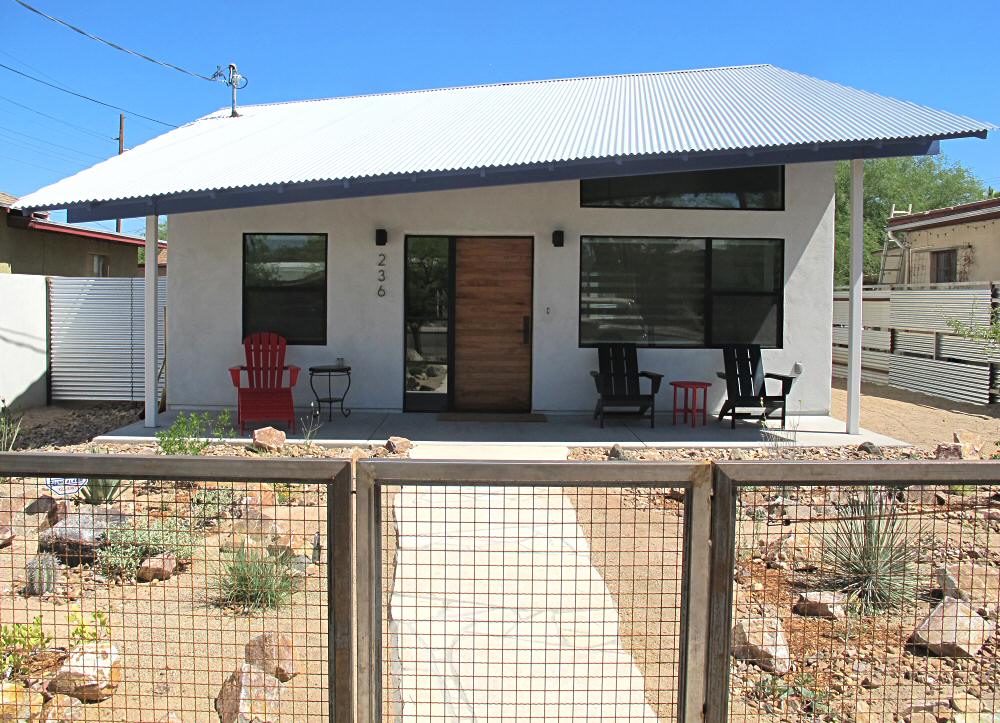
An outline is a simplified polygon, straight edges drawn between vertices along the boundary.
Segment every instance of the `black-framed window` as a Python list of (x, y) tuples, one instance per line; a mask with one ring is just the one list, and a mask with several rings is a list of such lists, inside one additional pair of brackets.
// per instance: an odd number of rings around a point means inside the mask
[(327, 234), (263, 233), (246, 233), (243, 238), (243, 337), (255, 332), (273, 332), (285, 337), (289, 344), (306, 345), (325, 345), (327, 321)]
[(784, 165), (614, 177), (582, 180), (580, 184), (580, 202), (582, 207), (660, 209), (770, 210), (784, 210)]
[(931, 265), (931, 283), (951, 283), (957, 281), (957, 250), (951, 248), (950, 250), (934, 251), (930, 253)]
[(706, 348), (728, 344), (755, 343), (768, 348), (782, 347), (784, 258), (784, 241), (780, 239), (759, 239), (583, 236), (581, 240), (579, 343), (582, 348), (609, 342), (627, 342), (646, 347)]

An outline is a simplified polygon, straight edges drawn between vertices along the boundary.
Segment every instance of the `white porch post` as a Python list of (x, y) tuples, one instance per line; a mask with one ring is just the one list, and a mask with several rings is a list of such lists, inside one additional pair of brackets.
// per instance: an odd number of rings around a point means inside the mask
[(158, 310), (158, 215), (146, 216), (145, 253), (144, 277), (145, 282), (144, 305), (144, 326), (145, 330), (144, 347), (144, 380), (145, 428), (157, 427), (158, 396), (157, 391), (157, 344)]
[(847, 396), (847, 417), (846, 430), (848, 434), (858, 434), (860, 429), (861, 361), (864, 233), (863, 224), (863, 187), (864, 165), (863, 159), (853, 159), (851, 163), (850, 186), (850, 257), (849, 330)]

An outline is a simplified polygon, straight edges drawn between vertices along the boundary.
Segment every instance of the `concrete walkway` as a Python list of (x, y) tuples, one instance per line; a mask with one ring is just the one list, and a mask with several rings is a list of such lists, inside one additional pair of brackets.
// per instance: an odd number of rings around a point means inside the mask
[(557, 488), (467, 487), (410, 487), (400, 490), (394, 501), (398, 539), (393, 587), (389, 610), (390, 686), (387, 712), (403, 721), (605, 721), (610, 720), (657, 721), (645, 700), (644, 679), (619, 639), (619, 614), (602, 578), (591, 562), (590, 551), (571, 504)]

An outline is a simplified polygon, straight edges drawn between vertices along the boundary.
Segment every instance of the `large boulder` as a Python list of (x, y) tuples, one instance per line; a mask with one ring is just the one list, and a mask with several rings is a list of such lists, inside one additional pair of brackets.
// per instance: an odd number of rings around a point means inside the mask
[(57, 694), (44, 704), (41, 711), (36, 717), (31, 719), (32, 723), (69, 723), (86, 720), (87, 714), (84, 704), (80, 700), (64, 694)]
[(299, 673), (291, 637), (278, 633), (264, 633), (253, 638), (245, 644), (245, 661), (283, 682), (286, 682)]
[(122, 660), (117, 648), (111, 643), (104, 640), (80, 644), (71, 651), (58, 672), (52, 677), (47, 686), (48, 692), (54, 694), (64, 694), (85, 702), (96, 702), (104, 700), (113, 695), (122, 679)]
[(935, 572), (936, 581), (943, 597), (962, 600), (980, 609), (996, 610), (1000, 604), (1000, 571), (994, 568), (969, 562), (962, 562), (939, 566)]
[(72, 565), (93, 561), (99, 548), (104, 542), (108, 529), (114, 526), (128, 526), (129, 517), (112, 508), (102, 507), (95, 507), (91, 509), (69, 512), (66, 517), (48, 529), (39, 534), (38, 543), (40, 551), (47, 551), (55, 553), (65, 562)]
[(276, 453), (282, 451), (285, 445), (286, 439), (286, 434), (282, 431), (270, 426), (268, 427), (260, 428), (253, 431), (252, 436), (254, 448), (259, 451)]
[(244, 663), (224, 681), (215, 702), (215, 707), (222, 723), (276, 723), (279, 719), (283, 684), (276, 678), (266, 673), (250, 663)]
[(995, 631), (994, 625), (978, 614), (974, 608), (964, 601), (951, 598), (946, 598), (918, 625), (911, 637), (911, 642), (915, 645), (925, 648), (935, 655), (946, 657), (974, 657)]
[(44, 697), (40, 693), (33, 691), (14, 681), (6, 680), (0, 682), (0, 723), (20, 723), (32, 720), (41, 712), (44, 701)]
[(799, 615), (839, 620), (846, 618), (846, 608), (848, 601), (848, 597), (842, 593), (831, 591), (811, 591), (800, 594), (792, 610)]
[(750, 662), (766, 671), (782, 675), (791, 669), (791, 658), (782, 622), (773, 608), (767, 607), (761, 611), (737, 621), (734, 627), (732, 639), (733, 653), (736, 658)]

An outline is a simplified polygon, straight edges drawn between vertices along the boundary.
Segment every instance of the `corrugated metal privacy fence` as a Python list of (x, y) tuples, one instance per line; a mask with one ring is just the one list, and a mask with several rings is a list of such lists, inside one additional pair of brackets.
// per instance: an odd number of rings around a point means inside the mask
[[(989, 325), (997, 300), (997, 283), (982, 282), (867, 289), (863, 293), (862, 376), (863, 381), (883, 384), (960, 401), (982, 404), (993, 402), (997, 396), (994, 368), (1000, 361), (1000, 354), (992, 353), (981, 344), (953, 335), (948, 321), (957, 320), (967, 325)], [(838, 290), (834, 293), (833, 316), (833, 366), (835, 376), (845, 376), (848, 353), (848, 291)]]
[[(142, 400), (144, 380), (144, 278), (72, 278), (54, 277), (49, 280), (49, 340), (51, 397), (53, 401), (80, 400)], [(166, 302), (166, 277), (159, 278), (158, 313), (162, 323)], [(158, 370), (162, 368), (164, 356), (164, 323), (158, 326)], [(163, 375), (158, 383), (162, 392)]]

